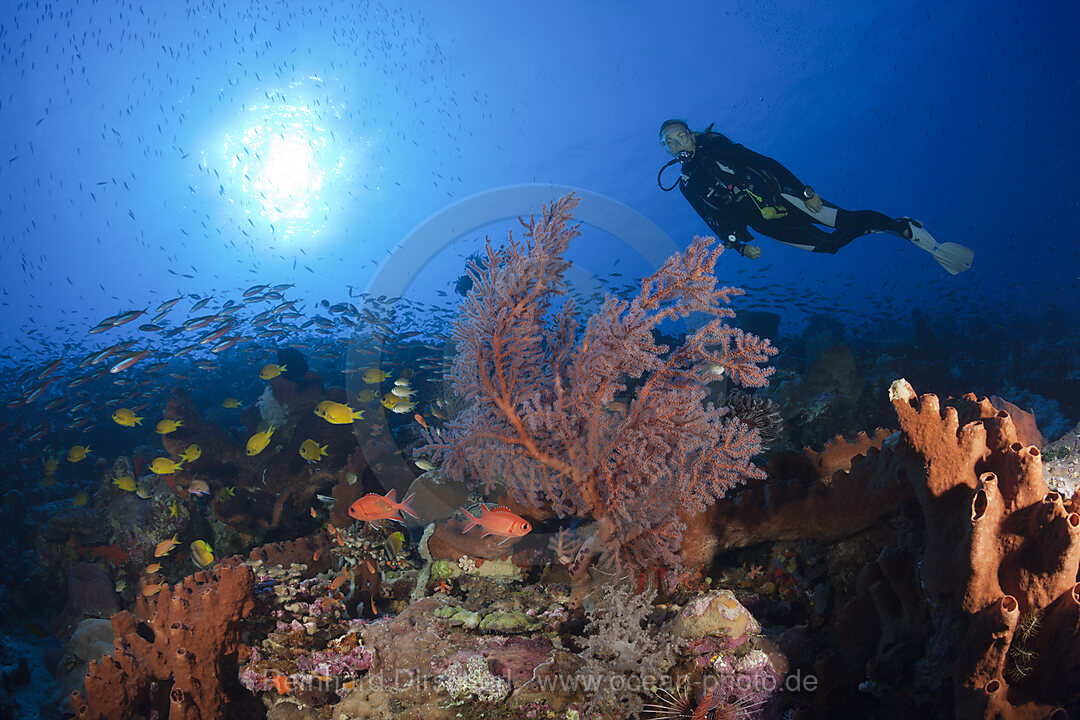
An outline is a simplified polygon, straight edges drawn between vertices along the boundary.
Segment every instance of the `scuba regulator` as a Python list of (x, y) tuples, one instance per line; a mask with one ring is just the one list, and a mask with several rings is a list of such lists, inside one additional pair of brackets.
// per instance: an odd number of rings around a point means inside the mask
[(659, 171), (657, 177), (657, 183), (661, 190), (666, 192), (674, 189), (679, 183), (678, 179), (668, 187), (663, 186), (662, 175), (665, 170), (676, 163), (685, 163), (693, 157), (693, 152), (683, 150), (677, 153), (675, 157), (664, 165)]

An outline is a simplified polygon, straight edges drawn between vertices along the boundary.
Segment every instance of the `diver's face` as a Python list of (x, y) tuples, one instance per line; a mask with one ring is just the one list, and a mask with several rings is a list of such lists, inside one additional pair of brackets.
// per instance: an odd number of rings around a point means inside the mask
[(687, 152), (693, 154), (695, 147), (692, 133), (685, 126), (677, 125), (672, 125), (664, 135), (662, 142), (665, 148), (671, 155), (676, 156), (682, 152)]

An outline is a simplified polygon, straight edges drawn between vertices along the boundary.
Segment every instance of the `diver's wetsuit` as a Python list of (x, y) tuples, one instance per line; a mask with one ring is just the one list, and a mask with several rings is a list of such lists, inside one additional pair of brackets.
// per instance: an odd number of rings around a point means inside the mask
[(908, 224), (874, 211), (848, 211), (823, 201), (823, 207), (835, 209), (835, 230), (829, 233), (814, 223), (826, 224), (781, 197), (781, 192), (801, 198), (806, 187), (791, 171), (776, 161), (752, 151), (720, 134), (708, 131), (694, 134), (696, 151), (692, 157), (683, 161), (680, 188), (687, 200), (726, 246), (741, 250), (753, 239), (746, 226), (782, 242), (815, 252), (833, 253), (859, 236), (876, 231), (889, 232), (903, 236)]

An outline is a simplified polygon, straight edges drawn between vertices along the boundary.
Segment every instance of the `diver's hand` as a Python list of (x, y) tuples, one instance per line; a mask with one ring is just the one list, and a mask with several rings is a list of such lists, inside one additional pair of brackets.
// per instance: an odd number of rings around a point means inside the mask
[(814, 190), (810, 190), (811, 195), (805, 201), (808, 208), (814, 213), (820, 212), (824, 204), (821, 198)]
[(761, 250), (759, 247), (752, 245), (747, 245), (742, 248), (741, 253), (744, 257), (751, 259), (755, 259), (759, 258), (761, 254)]

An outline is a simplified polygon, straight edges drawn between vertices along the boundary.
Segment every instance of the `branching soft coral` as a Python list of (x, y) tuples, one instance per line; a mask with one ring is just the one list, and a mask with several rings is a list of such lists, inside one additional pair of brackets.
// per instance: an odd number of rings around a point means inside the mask
[(649, 619), (657, 592), (652, 588), (637, 594), (625, 585), (605, 586), (602, 601), (586, 613), (589, 621), (581, 655), (586, 664), (578, 671), (579, 683), (588, 690), (588, 702), (591, 709), (600, 714), (617, 717), (640, 717), (643, 709), (642, 696), (650, 693), (649, 682), (660, 683), (669, 678), (668, 670), (681, 643), (669, 633), (651, 625)]
[[(506, 247), (497, 251), (488, 243), (483, 263), (470, 267), (473, 284), (452, 333), (458, 351), (451, 373), (455, 391), (473, 404), (440, 433), (426, 432), (427, 446), (419, 450), (441, 461), (443, 471), (461, 480), (469, 473), (489, 491), (502, 481), (515, 501), (536, 507), (550, 507), (559, 515), (595, 518), (604, 556), (618, 568), (662, 566), (678, 568), (684, 519), (702, 511), (731, 488), (764, 474), (749, 462), (758, 449), (758, 435), (724, 409), (704, 403), (712, 376), (707, 366), (722, 366), (731, 379), (742, 386), (764, 386), (773, 369), (762, 366), (776, 350), (767, 342), (726, 324), (735, 314), (725, 305), (742, 290), (718, 286), (713, 267), (723, 248), (712, 238), (699, 238), (642, 281), (640, 294), (630, 302), (610, 295), (579, 335), (575, 304), (566, 297), (556, 313), (552, 303), (565, 292), (563, 275), (569, 264), (562, 255), (579, 232), (570, 222), (577, 200), (569, 195), (544, 208), (540, 217), (526, 221), (523, 242), (510, 237)], [(675, 349), (657, 343), (653, 333), (662, 322), (694, 314), (704, 313), (706, 321)], [(616, 396), (626, 391), (629, 378), (637, 386), (625, 410), (609, 410)]]

